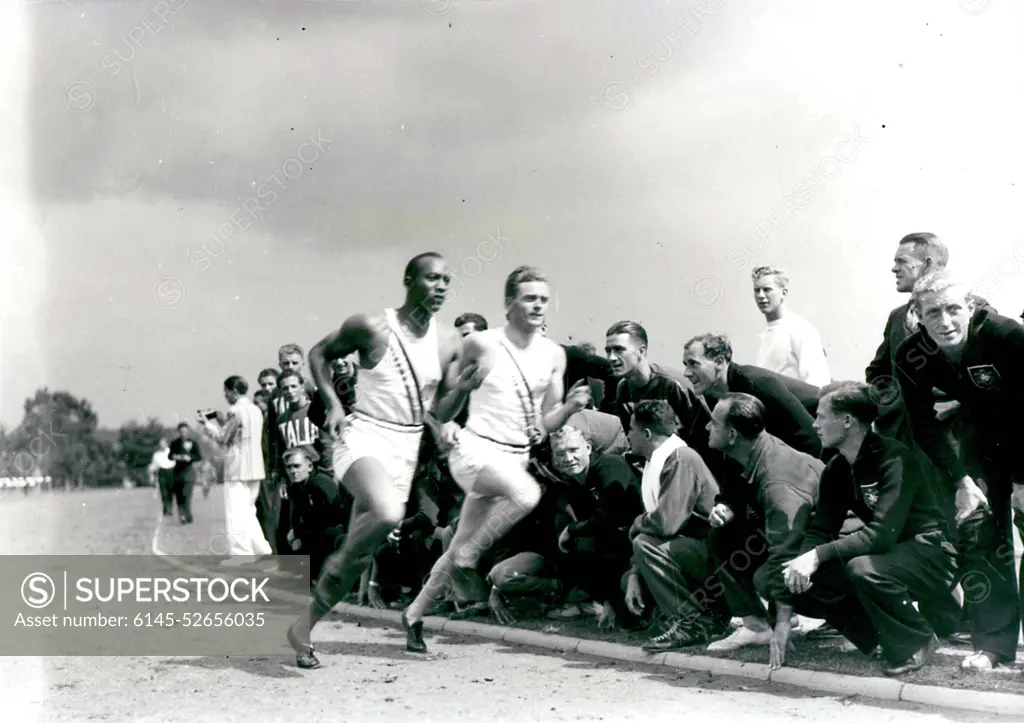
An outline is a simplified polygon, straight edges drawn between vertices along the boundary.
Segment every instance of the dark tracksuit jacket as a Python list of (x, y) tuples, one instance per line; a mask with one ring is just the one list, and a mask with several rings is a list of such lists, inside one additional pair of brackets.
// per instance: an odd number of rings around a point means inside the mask
[(709, 420), (709, 415), (704, 409), (690, 382), (680, 373), (652, 363), (651, 367), (652, 373), (648, 383), (642, 387), (632, 387), (626, 379), (620, 379), (615, 390), (614, 414), (619, 417), (624, 431), (628, 433), (633, 412), (638, 402), (646, 400), (663, 400), (669, 403), (680, 422), (679, 436), (692, 447), (691, 438), (707, 434), (704, 428)]
[[(852, 466), (839, 454), (826, 467), (822, 475), (817, 507), (801, 550), (817, 549), (820, 563), (836, 558), (846, 561), (864, 555), (885, 554), (896, 545), (922, 535), (939, 532), (945, 538), (948, 534), (945, 518), (936, 502), (932, 485), (909, 448), (900, 442), (869, 433), (863, 443), (856, 460)], [(864, 529), (840, 538), (838, 533), (849, 510), (866, 523)]]
[[(758, 398), (765, 406), (765, 430), (791, 447), (814, 457), (819, 457), (821, 453), (820, 441), (813, 427), (818, 402), (819, 388), (814, 386), (759, 367), (731, 363), (726, 373), (726, 383), (729, 393), (746, 393)], [(708, 403), (712, 408), (717, 400), (708, 399)]]
[[(818, 504), (799, 552), (816, 551), (820, 564), (811, 589), (802, 595), (792, 595), (780, 574), (764, 577), (758, 587), (776, 602), (793, 604), (796, 612), (826, 618), (864, 653), (880, 643), (886, 659), (894, 665), (905, 661), (932, 639), (937, 618), (927, 610), (946, 600), (952, 602), (950, 592), (956, 578), (956, 552), (949, 540), (945, 516), (934, 496), (933, 485), (915, 453), (902, 443), (869, 431), (852, 465), (841, 453), (830, 460), (822, 474)], [(838, 534), (850, 511), (866, 523), (862, 529), (844, 536)], [(920, 612), (908, 603), (917, 600)]]
[[(764, 565), (780, 576), (782, 564), (793, 558), (803, 541), (818, 495), (820, 479), (825, 465), (819, 460), (803, 452), (799, 452), (767, 432), (762, 432), (754, 444), (752, 455), (740, 478), (723, 484), (717, 502), (728, 505), (737, 517), (722, 529), (738, 524), (747, 529), (763, 532), (768, 549)], [(751, 577), (756, 570), (750, 569), (742, 572)]]
[[(952, 362), (942, 354), (922, 327), (901, 344), (894, 364), (915, 441), (941, 470), (947, 471), (953, 484), (967, 474), (1002, 489), (996, 498), (1008, 496), (1010, 479), (1024, 484), (1024, 455), (1020, 447), (1024, 438), (1024, 375), (1024, 328), (1017, 322), (982, 308), (975, 311), (969, 324), (968, 339), (959, 362)], [(958, 454), (937, 418), (935, 388), (961, 403), (960, 415), (972, 433), (962, 440), (963, 453)]]
[(621, 457), (606, 455), (598, 458), (590, 466), (583, 483), (569, 482), (564, 496), (577, 520), (567, 525), (572, 542), (590, 538), (601, 547), (608, 546), (607, 552), (613, 554), (618, 552), (615, 541), (621, 538), (623, 555), (628, 559), (631, 553), (628, 537), (628, 532), (633, 522), (643, 511), (639, 482), (632, 468)]
[[(880, 413), (875, 425), (884, 435), (893, 437), (913, 446), (909, 423), (902, 397), (899, 392), (899, 385), (896, 368), (898, 363), (897, 356), (900, 347), (906, 339), (917, 331), (917, 323), (912, 328), (908, 316), (910, 306), (909, 302), (894, 309), (889, 314), (883, 334), (883, 339), (876, 352), (875, 356), (865, 369), (865, 381), (876, 390)], [(995, 311), (982, 297), (973, 297), (977, 308), (987, 308), (991, 313)]]
[(721, 478), (735, 467), (721, 452), (713, 450), (708, 446), (709, 434), (706, 427), (711, 417), (710, 410), (701, 396), (697, 395), (691, 383), (680, 371), (651, 363), (652, 374), (647, 384), (642, 387), (632, 387), (626, 379), (619, 380), (615, 395), (614, 412), (622, 423), (624, 432), (629, 433), (632, 414), (637, 404), (645, 400), (662, 400), (667, 402), (676, 414), (680, 424), (677, 435), (702, 457), (716, 479)]
[[(903, 443), (871, 433), (866, 436), (853, 466), (841, 455), (834, 456), (822, 473), (817, 504), (798, 554), (816, 549), (821, 566), (834, 559), (847, 563), (854, 558), (891, 552), (897, 544), (917, 539), (942, 548), (951, 560), (955, 554), (948, 540), (946, 519), (937, 502), (930, 481), (913, 452)], [(793, 598), (779, 573), (771, 578), (770, 596), (777, 601), (791, 604)], [(864, 528), (845, 536), (839, 534), (849, 511), (865, 522)]]
[(610, 361), (604, 357), (591, 354), (578, 346), (563, 345), (566, 355), (566, 369), (563, 379), (565, 393), (581, 379), (588, 379), (593, 381), (600, 382), (601, 394), (596, 394), (595, 385), (591, 383), (591, 388), (594, 399), (595, 408), (609, 413), (613, 407), (617, 381), (612, 374)]
[[(991, 514), (979, 511), (957, 528), (966, 601), (970, 604), (971, 637), (975, 649), (996, 653), (1003, 661), (1015, 659), (1020, 622), (1015, 559), (1005, 551), (1013, 549), (1010, 503), (1012, 482), (1024, 482), (1024, 456), (1020, 448), (1024, 435), (1024, 419), (1021, 414), (1024, 397), (1024, 326), (984, 308), (976, 309), (969, 324), (968, 339), (958, 362), (952, 362), (940, 352), (923, 328), (905, 340), (898, 351), (896, 369), (914, 441), (945, 474), (936, 481), (937, 494), (952, 506), (956, 482), (968, 473), (979, 484), (990, 502)], [(954, 439), (936, 413), (934, 387), (960, 403)], [(987, 581), (980, 590), (977, 580)]]
[(289, 484), (288, 489), (290, 504), (290, 527), (295, 537), (302, 541), (302, 547), (294, 554), (310, 556), (311, 577), (316, 578), (324, 561), (340, 544), (343, 539), (351, 510), (353, 498), (330, 478), (322, 473), (314, 471), (304, 483)]

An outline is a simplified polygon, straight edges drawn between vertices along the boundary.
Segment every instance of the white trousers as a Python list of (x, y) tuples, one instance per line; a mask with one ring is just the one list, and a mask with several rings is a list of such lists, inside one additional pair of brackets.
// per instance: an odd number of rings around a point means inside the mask
[(236, 480), (223, 482), (226, 529), (228, 544), (228, 554), (232, 556), (258, 556), (271, 554), (272, 548), (267, 541), (257, 518), (255, 502), (258, 496), (260, 485), (260, 480)]

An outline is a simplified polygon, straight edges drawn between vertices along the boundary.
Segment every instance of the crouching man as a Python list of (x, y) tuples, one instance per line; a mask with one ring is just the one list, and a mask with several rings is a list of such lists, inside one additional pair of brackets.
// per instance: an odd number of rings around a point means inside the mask
[[(824, 448), (838, 450), (823, 471), (817, 504), (798, 556), (773, 573), (767, 566), (755, 573), (755, 584), (763, 596), (777, 604), (777, 617), (771, 643), (771, 668), (782, 667), (790, 642), (792, 613), (826, 619), (863, 653), (871, 655), (880, 644), (887, 675), (896, 676), (918, 670), (928, 663), (939, 643), (931, 625), (912, 604), (949, 595), (956, 578), (956, 553), (949, 540), (946, 519), (934, 498), (933, 481), (926, 477), (914, 453), (902, 443), (879, 436), (870, 428), (878, 412), (866, 384), (847, 382), (824, 387), (814, 426)], [(840, 532), (849, 511), (866, 523), (863, 529), (841, 538)]]
[(709, 426), (709, 446), (724, 453), (743, 467), (739, 477), (720, 480), (721, 493), (710, 520), (712, 528), (709, 539), (712, 563), (732, 614), (743, 618), (744, 624), (727, 638), (708, 645), (708, 652), (726, 652), (750, 645), (769, 645), (772, 637), (772, 611), (766, 610), (755, 588), (754, 575), (765, 564), (776, 571), (799, 550), (814, 506), (824, 465), (820, 460), (792, 448), (765, 430), (765, 407), (759, 399), (746, 393), (724, 395), (714, 408)]
[(352, 504), (352, 497), (332, 479), (314, 468), (320, 456), (312, 447), (300, 446), (288, 450), (283, 457), (283, 465), (289, 482), (288, 494), (291, 501), (290, 512), (290, 525), (286, 539), (294, 554), (310, 556), (310, 582), (316, 582), (325, 559), (338, 549), (344, 541), (346, 527)]
[(643, 400), (637, 404), (631, 419), (629, 438), (632, 451), (647, 460), (642, 476), (641, 493), (644, 511), (633, 524), (629, 533), (634, 554), (632, 567), (626, 577), (626, 606), (631, 613), (641, 617), (646, 606), (641, 580), (666, 620), (666, 628), (641, 647), (647, 652), (661, 652), (705, 643), (727, 631), (730, 613), (711, 569), (708, 544), (709, 520), (719, 491), (718, 484), (701, 457), (674, 433), (679, 422), (668, 402), (661, 400)]

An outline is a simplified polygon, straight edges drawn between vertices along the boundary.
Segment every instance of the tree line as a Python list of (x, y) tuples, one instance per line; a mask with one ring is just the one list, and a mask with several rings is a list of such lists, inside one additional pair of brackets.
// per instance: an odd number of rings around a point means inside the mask
[[(13, 429), (0, 428), (0, 477), (51, 477), (54, 488), (79, 488), (121, 486), (127, 481), (139, 486), (149, 484), (148, 467), (161, 438), (172, 439), (177, 433), (154, 417), (142, 422), (131, 421), (116, 429), (100, 429), (98, 417), (89, 401), (65, 391), (52, 392), (44, 387), (25, 400), (23, 421)], [(204, 457), (215, 461), (219, 455), (203, 439), (199, 439)]]

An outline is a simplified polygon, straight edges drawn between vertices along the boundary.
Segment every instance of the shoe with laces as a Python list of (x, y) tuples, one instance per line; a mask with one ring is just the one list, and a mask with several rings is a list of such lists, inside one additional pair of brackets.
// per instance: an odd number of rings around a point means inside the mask
[(692, 622), (679, 618), (673, 621), (664, 632), (651, 638), (641, 648), (647, 652), (661, 652), (670, 651), (707, 643), (712, 637), (707, 622), (700, 620)]

